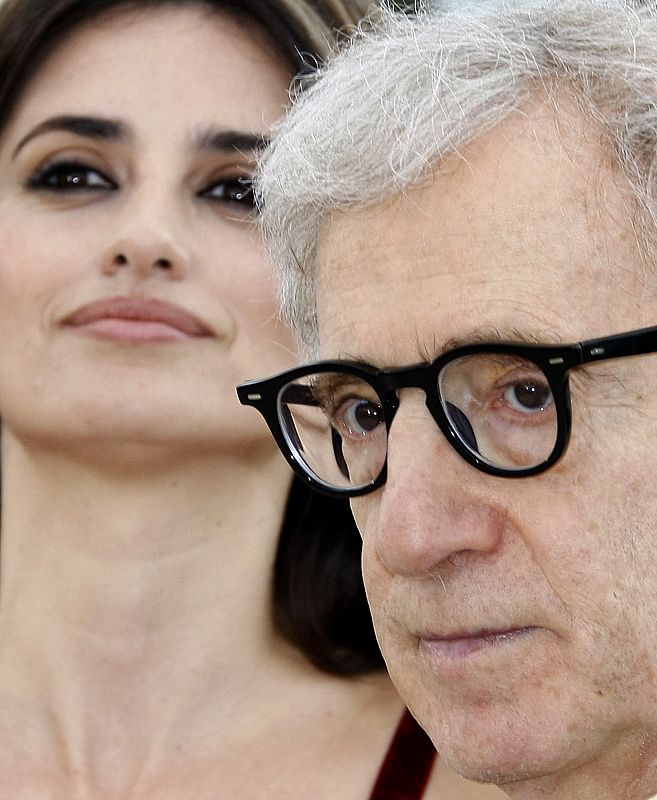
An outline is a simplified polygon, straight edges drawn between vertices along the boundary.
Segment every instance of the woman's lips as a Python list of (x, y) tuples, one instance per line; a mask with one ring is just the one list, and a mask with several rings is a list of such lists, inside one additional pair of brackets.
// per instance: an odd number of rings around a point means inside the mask
[(510, 645), (527, 637), (539, 629), (532, 626), (499, 630), (483, 630), (446, 636), (428, 634), (419, 636), (421, 649), (435, 661), (456, 661), (467, 657), (484, 650), (490, 650)]
[(75, 328), (94, 337), (118, 341), (163, 342), (191, 338), (214, 336), (212, 330), (199, 318), (179, 306), (155, 299), (132, 297), (117, 297), (87, 304), (66, 317), (62, 324), (66, 327)]

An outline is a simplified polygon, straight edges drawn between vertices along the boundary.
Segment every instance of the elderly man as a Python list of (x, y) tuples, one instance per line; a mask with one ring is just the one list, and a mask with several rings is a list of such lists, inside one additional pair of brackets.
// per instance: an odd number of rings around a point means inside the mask
[(439, 17), (391, 18), (335, 61), (295, 109), (274, 144), (261, 175), (264, 226), (283, 276), (286, 309), (312, 356), (323, 359), (274, 378), (240, 387), (240, 398), (260, 409), (293, 467), (319, 490), (350, 498), (363, 538), (364, 577), (382, 650), (399, 691), (449, 764), (468, 778), (497, 783), (513, 798), (605, 798), (643, 800), (657, 793), (657, 331), (657, 196), (657, 12), (653, 6), (610, 0), (526, 0), (513, 4), (485, 4)]

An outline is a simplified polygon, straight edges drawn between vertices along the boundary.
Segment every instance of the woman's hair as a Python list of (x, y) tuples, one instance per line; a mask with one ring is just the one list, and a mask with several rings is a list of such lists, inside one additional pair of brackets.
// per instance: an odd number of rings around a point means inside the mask
[[(282, 527), (273, 579), (273, 615), (275, 627), (319, 668), (342, 676), (378, 669), (383, 664), (372, 629), (360, 572), (360, 539), (346, 502), (331, 500), (316, 495), (295, 479), (292, 487)], [(78, 25), (115, 9), (138, 10), (168, 6), (198, 5), (258, 27), (267, 35), (275, 49), (289, 62), (291, 75), (304, 73), (324, 60), (336, 43), (339, 31), (355, 26), (366, 13), (370, 0), (5, 0), (0, 7), (0, 131), (4, 128), (28, 83), (47, 58)]]
[(314, 665), (325, 671), (341, 675), (353, 675), (379, 669), (383, 662), (374, 633), (363, 586), (361, 570), (361, 540), (355, 525), (348, 502), (317, 494), (295, 477), (292, 485), (279, 543), (274, 572), (274, 620), (278, 630), (306, 654)]
[(2, 130), (26, 84), (50, 54), (77, 25), (115, 9), (145, 9), (168, 5), (200, 5), (228, 15), (236, 20), (258, 25), (269, 37), (276, 50), (287, 59), (293, 73), (303, 73), (325, 59), (335, 44), (337, 33), (354, 27), (367, 11), (369, 0), (4, 0), (0, 6), (0, 130)]
[(607, 157), (631, 192), (628, 202), (643, 257), (651, 265), (657, 237), (657, 7), (654, 1), (622, 0), (478, 0), (449, 13), (427, 12), (411, 18), (401, 14), (386, 14), (379, 30), (362, 33), (305, 89), (298, 104), (281, 124), (259, 174), (261, 221), (267, 246), (281, 274), (284, 311), (311, 354), (317, 347), (317, 325), (314, 300), (314, 274), (318, 239), (325, 219), (335, 211), (380, 203), (467, 158), (466, 146), (512, 115), (525, 113), (531, 99), (538, 96), (551, 104), (562, 127), (570, 124), (563, 96), (569, 97), (599, 134), (602, 157)]

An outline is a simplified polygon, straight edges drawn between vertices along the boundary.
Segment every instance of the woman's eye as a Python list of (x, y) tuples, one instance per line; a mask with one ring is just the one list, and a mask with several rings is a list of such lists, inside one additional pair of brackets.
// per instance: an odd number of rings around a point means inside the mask
[(244, 176), (224, 179), (214, 182), (199, 193), (199, 196), (215, 201), (230, 203), (243, 206), (245, 210), (253, 211), (255, 207), (252, 178)]
[(544, 410), (552, 404), (553, 400), (551, 391), (548, 385), (542, 382), (536, 382), (528, 380), (514, 383), (506, 388), (503, 395), (505, 400), (514, 411), (525, 413), (536, 413)]
[(57, 191), (110, 191), (118, 189), (116, 183), (110, 179), (99, 170), (79, 162), (61, 162), (48, 165), (42, 168), (28, 180), (27, 187), (34, 189)]

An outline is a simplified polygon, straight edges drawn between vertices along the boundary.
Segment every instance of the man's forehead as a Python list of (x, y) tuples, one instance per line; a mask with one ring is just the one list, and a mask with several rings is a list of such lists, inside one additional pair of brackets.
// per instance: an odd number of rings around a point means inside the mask
[[(622, 280), (630, 284), (639, 277), (637, 248), (623, 181), (613, 170), (600, 144), (601, 135), (574, 111), (557, 118), (551, 106), (545, 102), (509, 119), (438, 168), (424, 183), (376, 206), (335, 212), (327, 221), (320, 240), (316, 288), (322, 356), (336, 349), (359, 351), (375, 345), (388, 352), (401, 336), (405, 353), (413, 336), (421, 350), (441, 349), (444, 341), (478, 334), (483, 330), (516, 331), (519, 338), (578, 339), (614, 330), (615, 319), (604, 320), (608, 303)], [(593, 297), (600, 305), (597, 318), (590, 318)], [(389, 355), (372, 352), (370, 358)]]
[[(594, 191), (601, 179), (610, 175), (609, 160), (601, 147), (601, 136), (566, 99), (556, 108), (546, 100), (536, 100), (522, 112), (515, 113), (485, 134), (438, 161), (417, 186), (408, 188), (378, 204), (339, 210), (328, 215), (319, 243), (320, 265), (328, 249), (329, 257), (347, 241), (351, 247), (375, 252), (386, 243), (388, 233), (398, 238), (405, 235), (409, 246), (422, 244), (417, 237), (424, 216), (429, 224), (440, 225), (443, 235), (458, 242), (476, 223), (476, 231), (493, 223), (500, 238), (510, 233), (517, 239), (531, 227), (552, 235), (548, 223), (554, 219), (569, 224), (591, 220), (594, 229), (601, 211), (614, 200)], [(390, 224), (390, 217), (404, 219), (405, 226)], [(617, 175), (616, 188), (622, 183)], [(572, 216), (578, 211), (585, 216)], [(374, 239), (374, 230), (381, 235)]]

